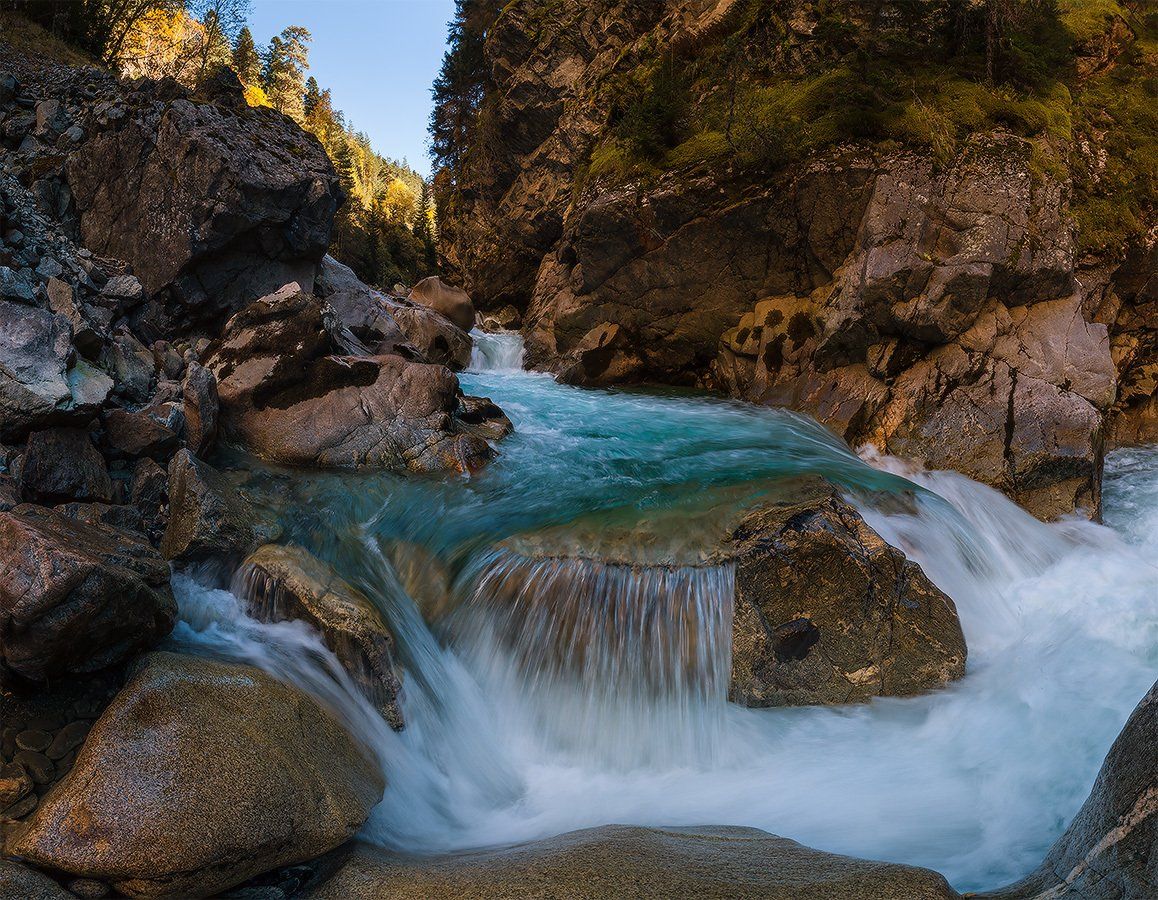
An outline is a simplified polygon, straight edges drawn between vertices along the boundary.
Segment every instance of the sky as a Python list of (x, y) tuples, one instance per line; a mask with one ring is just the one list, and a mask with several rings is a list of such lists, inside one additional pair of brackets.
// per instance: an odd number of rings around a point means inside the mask
[(310, 71), (322, 89), (330, 88), (334, 106), (342, 110), (357, 130), (367, 132), (376, 151), (394, 159), (404, 159), (423, 175), (429, 174), (426, 128), (431, 107), (430, 87), (437, 74), (445, 48), (447, 24), (453, 16), (454, 0), (253, 0), (248, 23), (259, 48), (266, 46), (270, 38), (292, 23), (311, 30)]

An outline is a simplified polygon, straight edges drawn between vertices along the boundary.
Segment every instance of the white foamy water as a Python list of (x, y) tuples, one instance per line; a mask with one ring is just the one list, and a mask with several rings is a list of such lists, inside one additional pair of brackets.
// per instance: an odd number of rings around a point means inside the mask
[[(184, 619), (178, 636), (203, 650), (244, 658), (308, 689), (374, 748), (391, 784), (365, 835), (392, 846), (433, 851), (525, 840), (604, 823), (751, 825), (830, 851), (929, 866), (964, 890), (999, 886), (1034, 868), (1084, 800), (1106, 751), (1158, 669), (1158, 449), (1113, 453), (1106, 466), (1105, 527), (1078, 520), (1043, 525), (996, 492), (953, 473), (904, 473), (923, 488), (908, 513), (861, 510), (885, 539), (906, 551), (957, 604), (970, 651), (967, 676), (941, 692), (853, 707), (750, 710), (727, 704), (720, 693), (668, 684), (653, 707), (638, 689), (652, 675), (627, 652), (649, 646), (651, 624), (616, 601), (601, 619), (597, 596), (582, 598), (558, 612), (583, 640), (621, 626), (639, 633), (614, 635), (595, 657), (564, 658), (529, 632), (511, 637), (475, 620), (448, 648), (433, 637), (369, 536), (356, 581), (382, 607), (395, 632), (407, 672), (401, 704), (409, 727), (399, 736), (389, 732), (309, 631), (298, 624), (260, 625), (242, 616), (230, 595), (177, 581)], [(478, 342), (486, 392), (511, 413), (529, 455), (512, 443), (495, 465), (496, 494), (484, 503), (486, 480), (438, 490), (448, 514), (472, 498), (490, 528), (533, 463), (537, 489), (596, 458), (597, 476), (643, 510), (666, 495), (647, 486), (678, 463), (685, 492), (703, 490), (697, 479), (742, 466), (763, 478), (756, 412), (724, 404), (574, 391), (537, 376), (489, 374), (516, 366), (516, 353)], [(862, 463), (805, 431), (779, 450), (772, 473), (796, 459), (811, 472), (823, 464), (846, 482), (877, 477)], [(729, 580), (703, 581), (684, 615), (689, 623), (718, 622)], [(679, 454), (651, 462), (644, 445), (631, 441), (637, 427), (649, 429), (649, 442), (678, 441)], [(558, 577), (549, 566), (504, 601), (534, 605), (540, 579)], [(599, 576), (620, 600), (635, 596), (617, 572)], [(554, 613), (529, 617), (528, 627), (561, 628)], [(558, 494), (576, 505), (585, 497), (580, 484)], [(670, 593), (677, 582), (660, 577), (653, 591)], [(688, 664), (691, 640), (670, 659)]]
[(474, 342), (469, 370), (476, 372), (513, 373), (523, 370), (524, 347), (522, 337), (518, 332), (485, 332), (476, 328), (470, 332)]

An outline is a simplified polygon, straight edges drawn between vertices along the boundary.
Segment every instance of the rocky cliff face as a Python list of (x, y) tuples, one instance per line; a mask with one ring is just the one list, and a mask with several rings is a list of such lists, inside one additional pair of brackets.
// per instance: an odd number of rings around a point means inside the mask
[[(1106, 200), (1117, 122), (1082, 107), (1082, 91), (1099, 96), (1109, 78), (1138, 82), (1154, 63), (1133, 45), (1147, 26), (1124, 7), (1078, 32), (1069, 18), (1054, 21), (1064, 51), (1049, 86), (1020, 88), (1041, 121), (988, 87), (953, 55), (965, 74), (939, 94), (922, 84), (921, 63), (911, 60), (913, 101), (877, 70), (849, 71), (842, 28), (896, 43), (923, 41), (935, 49), (953, 4), (849, 4), (839, 20), (812, 4), (677, 0), (640, 9), (609, 1), (559, 4), (545, 17), (530, 4), (508, 4), (487, 35), (491, 88), (448, 210), (447, 250), (483, 310), (513, 303), (524, 310), (529, 364), (581, 385), (652, 381), (709, 386), (752, 401), (807, 410), (851, 442), (964, 473), (998, 487), (1044, 518), (1082, 507), (1097, 514), (1104, 443), (1146, 441), (1157, 436), (1153, 232), (1149, 189), (1140, 160), (1135, 228), (1098, 244), (1091, 211)], [(639, 142), (664, 138), (664, 126), (676, 136), (646, 153)], [(864, 54), (900, 52), (862, 43)]]

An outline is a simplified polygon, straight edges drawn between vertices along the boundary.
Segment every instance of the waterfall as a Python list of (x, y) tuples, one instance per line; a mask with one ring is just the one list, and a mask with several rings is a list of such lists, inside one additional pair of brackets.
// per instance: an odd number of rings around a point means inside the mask
[(494, 691), (522, 696), (544, 739), (556, 750), (617, 767), (709, 762), (718, 756), (731, 666), (731, 637), (734, 582), (732, 565), (698, 566), (636, 565), (578, 558), (528, 558), (506, 550), (488, 554), (467, 581), (466, 599), (452, 623), (452, 631), (472, 667)]
[(469, 370), (473, 372), (521, 372), (523, 368), (524, 346), (522, 335), (517, 332), (485, 332), (476, 328), (470, 332), (474, 342)]

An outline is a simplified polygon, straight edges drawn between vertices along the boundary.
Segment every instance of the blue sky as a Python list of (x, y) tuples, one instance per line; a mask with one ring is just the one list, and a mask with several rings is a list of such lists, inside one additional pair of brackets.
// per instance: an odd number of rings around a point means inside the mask
[(438, 71), (445, 48), (446, 26), (453, 14), (454, 0), (253, 0), (249, 23), (259, 49), (288, 24), (302, 25), (311, 31), (314, 39), (310, 49), (310, 72), (323, 88), (331, 88), (334, 106), (342, 110), (357, 129), (368, 133), (376, 150), (395, 159), (405, 158), (413, 168), (427, 175), (426, 128), (431, 104), (430, 87)]

